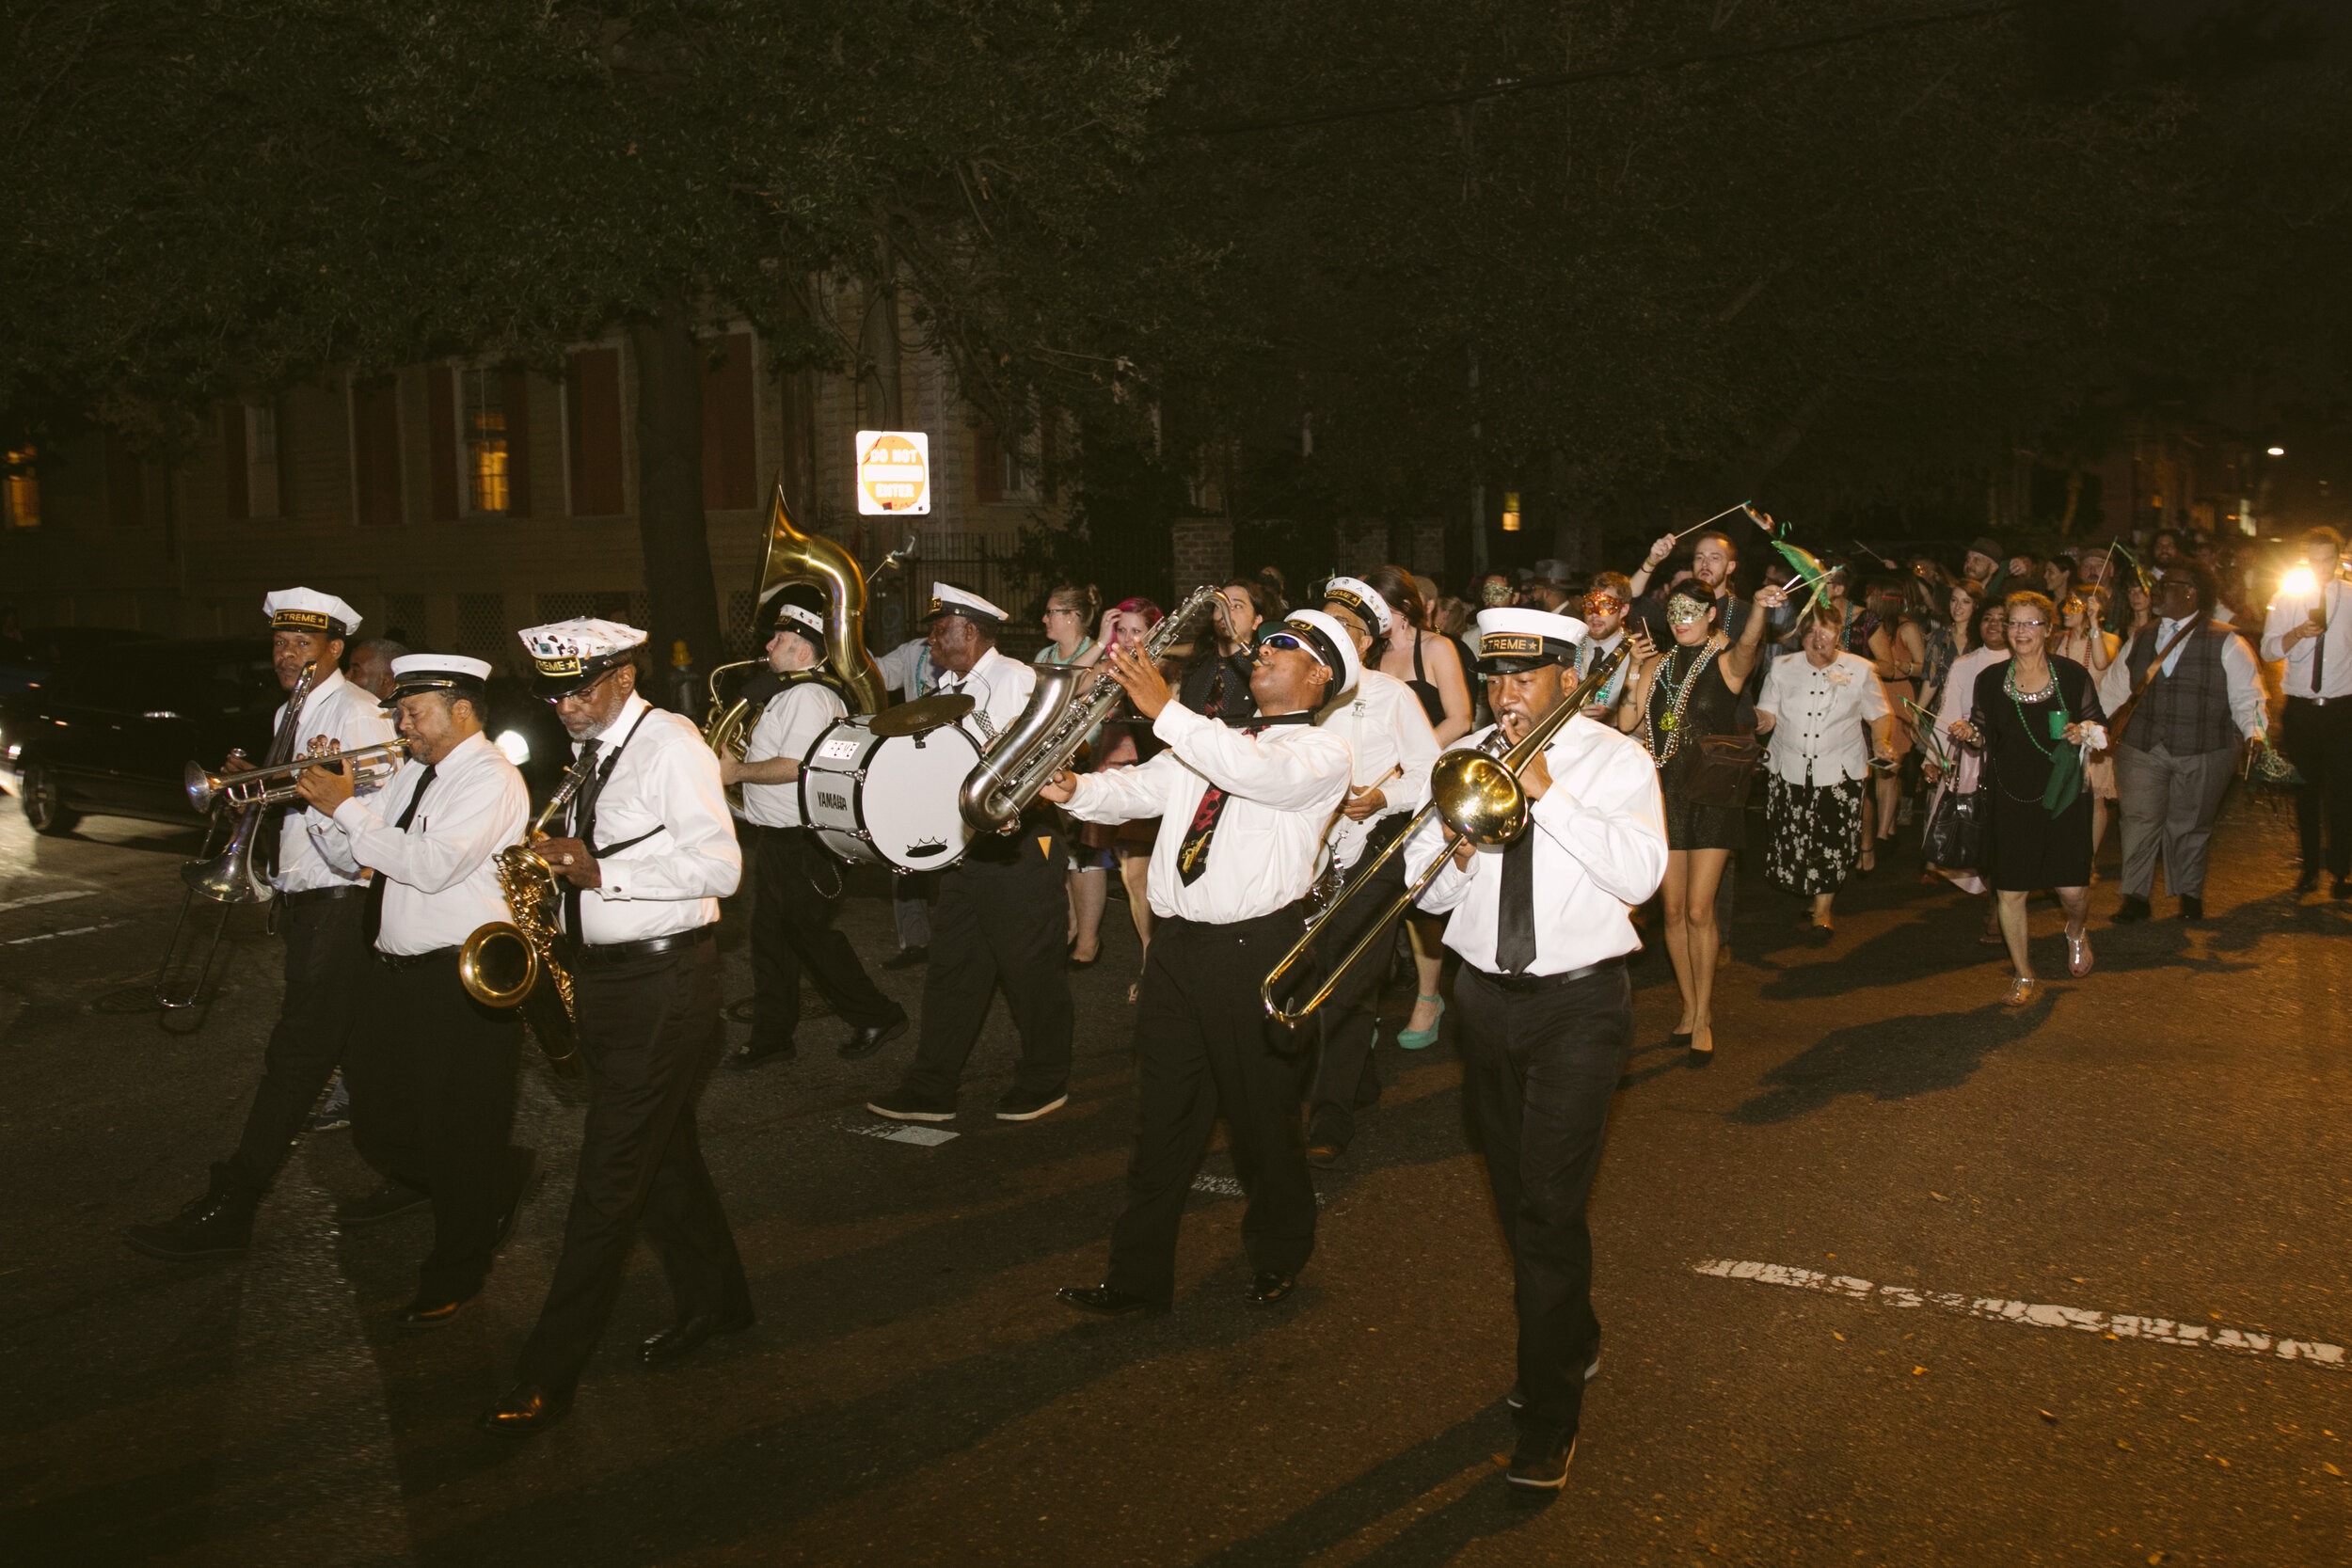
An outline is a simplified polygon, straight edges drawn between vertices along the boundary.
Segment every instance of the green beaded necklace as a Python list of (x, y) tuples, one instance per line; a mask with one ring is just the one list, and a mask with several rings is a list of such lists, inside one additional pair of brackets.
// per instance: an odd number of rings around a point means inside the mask
[(2023, 730), (2030, 743), (2047, 759), (2054, 757), (2056, 745), (2072, 721), (2065, 696), (2054, 667), (2045, 666), (2049, 680), (2048, 694), (2055, 696), (2058, 707), (2049, 716), (2048, 728), (2053, 743), (2045, 746), (2034, 733), (2034, 727), (2027, 720), (2015, 678), (2015, 662), (2011, 659), (2004, 678), (2004, 685)]

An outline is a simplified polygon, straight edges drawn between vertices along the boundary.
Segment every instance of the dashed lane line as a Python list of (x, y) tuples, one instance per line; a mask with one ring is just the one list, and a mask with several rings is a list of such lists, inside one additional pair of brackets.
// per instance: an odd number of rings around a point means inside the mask
[(1887, 1285), (1787, 1265), (1750, 1260), (1702, 1259), (1692, 1266), (1698, 1275), (1790, 1288), (1900, 1308), (1931, 1307), (1963, 1316), (2026, 1326), (2085, 1332), (2113, 1342), (2129, 1339), (2275, 1358), (2339, 1371), (2351, 1368), (2344, 1346), (2195, 1321), (2107, 1312), (2079, 1307)]
[(133, 923), (125, 921), (105, 921), (94, 925), (39, 933), (34, 935), (8, 940), (4, 945), (19, 945), (89, 933), (113, 928)]
[(95, 888), (40, 894), (0, 902), (0, 913), (39, 906), (97, 895)]

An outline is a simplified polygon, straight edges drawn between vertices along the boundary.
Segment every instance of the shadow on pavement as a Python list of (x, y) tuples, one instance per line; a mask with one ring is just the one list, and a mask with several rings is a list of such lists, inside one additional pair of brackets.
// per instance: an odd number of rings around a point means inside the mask
[(1883, 1101), (1957, 1087), (1968, 1080), (1990, 1053), (2033, 1033), (2048, 1021), (2056, 997), (2046, 988), (2039, 1003), (2013, 1014), (1996, 1006), (1965, 1012), (1888, 1018), (1836, 1030), (1762, 1077), (1769, 1088), (1727, 1113), (1727, 1119), (1745, 1126), (1780, 1123), (1822, 1109), (1844, 1095), (1867, 1095)]

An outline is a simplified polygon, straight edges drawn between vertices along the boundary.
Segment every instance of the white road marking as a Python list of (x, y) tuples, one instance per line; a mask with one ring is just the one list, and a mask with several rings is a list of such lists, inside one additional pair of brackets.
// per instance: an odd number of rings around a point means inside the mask
[(2078, 1307), (1920, 1290), (1772, 1263), (1746, 1260), (1703, 1259), (1692, 1266), (1696, 1274), (1804, 1290), (1896, 1307), (1931, 1307), (1964, 1316), (2027, 1326), (2082, 1331), (2111, 1340), (2134, 1339), (2260, 1355), (2337, 1370), (2352, 1369), (2344, 1346), (2190, 1321), (2106, 1312)]
[(959, 1136), (957, 1132), (934, 1126), (916, 1124), (899, 1124), (843, 1123), (844, 1130), (864, 1135), (927, 1148), (942, 1145)]
[[(1191, 1190), (1229, 1198), (1246, 1198), (1247, 1191), (1235, 1178), (1201, 1173), (1197, 1175), (1191, 1186)], [(1318, 1190), (1315, 1201), (1319, 1209), (1328, 1203), (1327, 1196)]]
[(59, 938), (89, 933), (116, 927), (130, 923), (126, 922), (106, 921), (88, 926), (40, 933), (34, 935), (8, 940), (6, 945), (19, 945)]
[(0, 903), (0, 913), (26, 908), (98, 895), (95, 888), (34, 895)]

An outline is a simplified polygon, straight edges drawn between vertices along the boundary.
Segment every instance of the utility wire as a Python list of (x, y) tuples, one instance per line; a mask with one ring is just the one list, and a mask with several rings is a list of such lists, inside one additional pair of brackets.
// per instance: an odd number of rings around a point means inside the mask
[(1595, 80), (1670, 71), (1719, 60), (1748, 58), (1800, 52), (1871, 37), (1997, 15), (2027, 8), (2034, 0), (2001, 0), (1946, 11), (1883, 19), (1839, 29), (1759, 42), (1652, 55), (1642, 59), (1507, 81), (1439, 94), (1271, 119), (1169, 128), (1167, 134), (1183, 136), (1216, 136), (1249, 134), (1414, 112), (1563, 87)]

